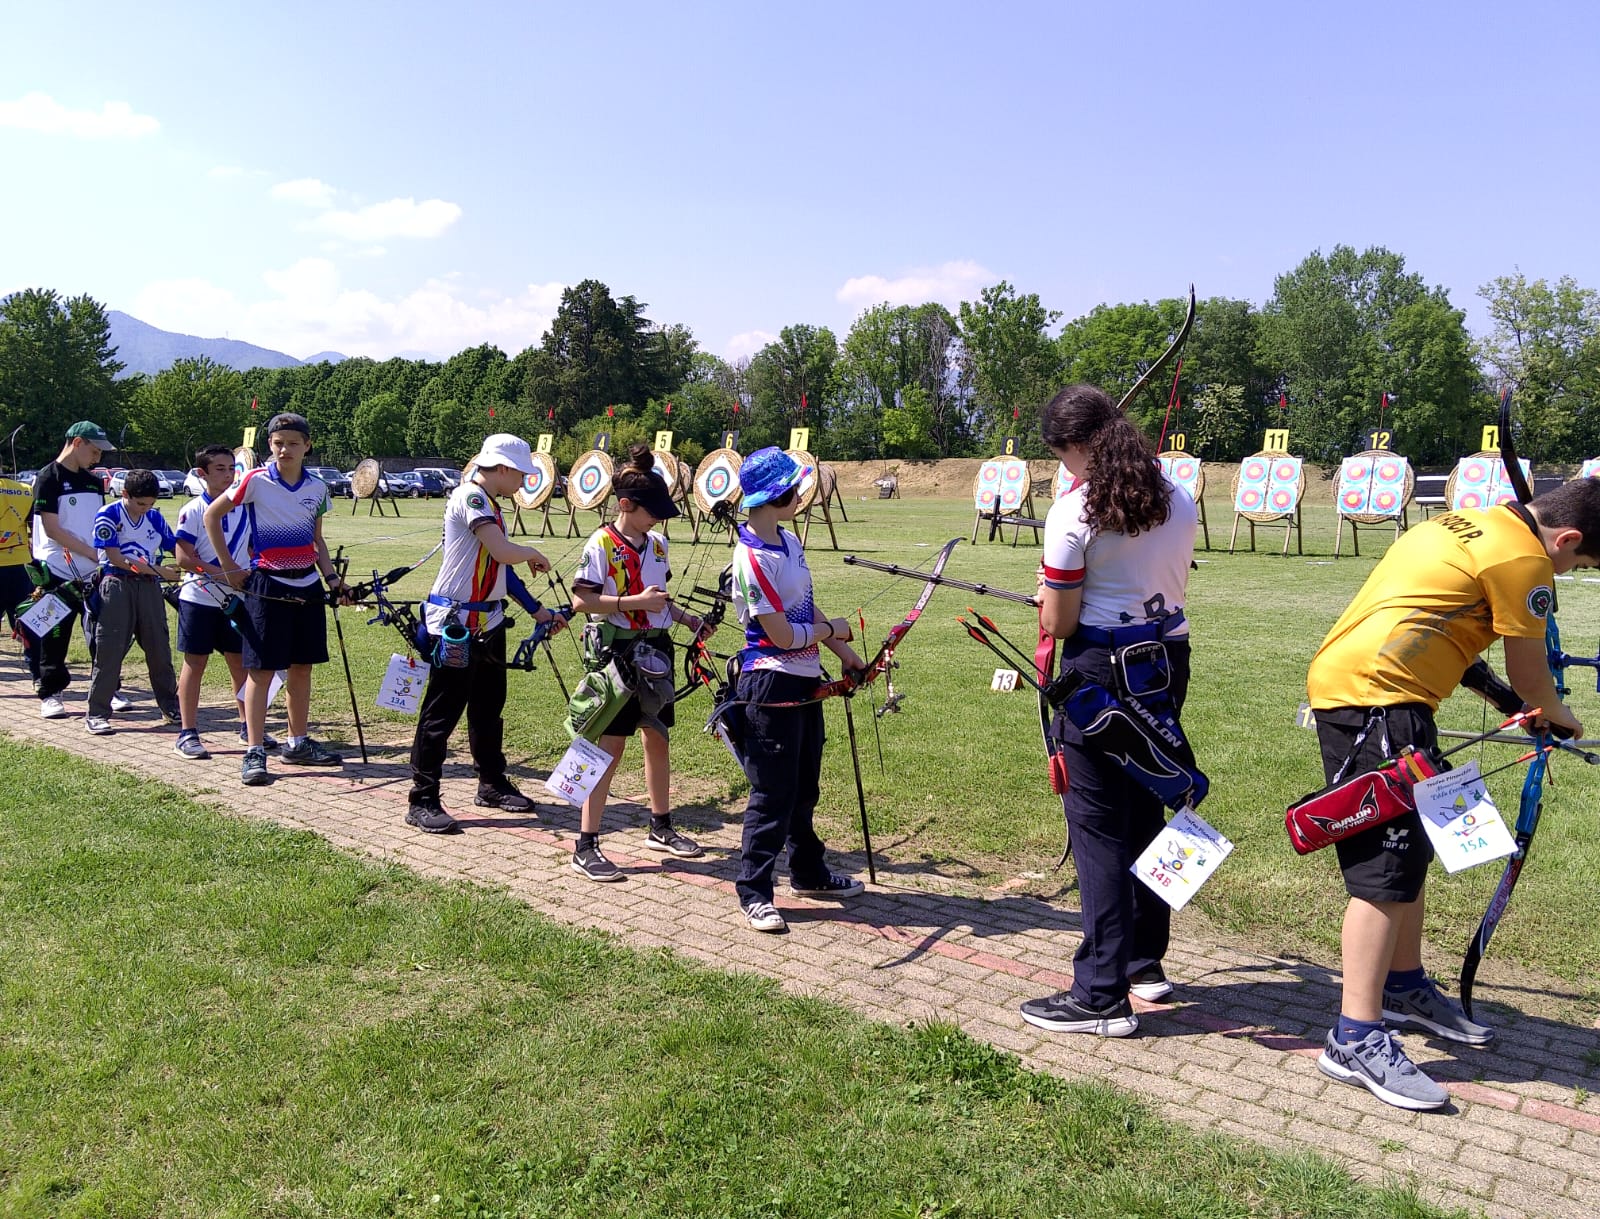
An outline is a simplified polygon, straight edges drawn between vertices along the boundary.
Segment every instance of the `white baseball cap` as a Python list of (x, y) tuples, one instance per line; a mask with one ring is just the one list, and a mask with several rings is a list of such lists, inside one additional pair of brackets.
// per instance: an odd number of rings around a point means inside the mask
[(494, 467), (509, 466), (526, 475), (535, 473), (530, 447), (527, 441), (512, 434), (500, 433), (486, 437), (478, 454), (472, 460), (472, 464), (478, 467)]

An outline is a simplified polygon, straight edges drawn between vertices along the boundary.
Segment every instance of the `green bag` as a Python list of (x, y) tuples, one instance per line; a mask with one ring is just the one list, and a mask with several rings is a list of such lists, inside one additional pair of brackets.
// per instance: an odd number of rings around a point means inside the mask
[(614, 659), (602, 666), (587, 672), (575, 687), (569, 702), (566, 726), (570, 736), (584, 738), (597, 744), (605, 729), (633, 696)]

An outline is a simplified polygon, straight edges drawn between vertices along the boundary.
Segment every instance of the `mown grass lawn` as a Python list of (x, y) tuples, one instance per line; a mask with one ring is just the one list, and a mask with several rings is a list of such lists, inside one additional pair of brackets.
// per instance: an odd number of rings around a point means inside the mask
[(1404, 1186), (1372, 1191), (1314, 1155), (1283, 1157), (1165, 1123), (1116, 1090), (1037, 1075), (947, 1026), (882, 1027), (749, 975), (732, 976), (557, 927), (496, 892), (432, 882), (335, 852), (316, 836), (227, 819), (168, 788), (54, 752), (1, 741), (0, 906), (0, 1213), (10, 1216), (960, 1216), (1411, 1217), (1440, 1215)]
[[(1238, 844), (1234, 854), (1193, 904), (1202, 915), (1271, 949), (1334, 959), (1344, 897), (1331, 854), (1296, 857), (1281, 826), (1285, 804), (1322, 784), (1314, 734), (1294, 726), (1309, 660), (1326, 631), (1387, 547), (1384, 530), (1363, 530), (1363, 557), (1333, 560), (1333, 510), (1323, 501), (1308, 507), (1304, 555), (1280, 556), (1282, 530), (1261, 529), (1258, 553), (1225, 554), (1232, 518), (1223, 487), (1208, 500), (1214, 551), (1202, 552), (1189, 589), (1196, 671), (1185, 720), (1214, 787), (1202, 813)], [(1011, 881), (1028, 872), (1031, 891), (1047, 895), (1071, 887), (1071, 867), (1051, 873), (1062, 840), (1059, 805), (1046, 789), (1032, 692), (996, 696), (988, 688), (997, 660), (969, 639), (954, 618), (980, 599), (942, 589), (901, 648), (894, 684), (906, 696), (901, 712), (875, 721), (869, 712), (882, 687), (855, 700), (880, 875), (911, 883)], [(1571, 982), (1591, 1020), (1600, 1010), (1593, 963), (1600, 958), (1600, 925), (1591, 914), (1593, 860), (1600, 858), (1599, 775), (1562, 758), (1556, 764), (1534, 853), (1492, 947), (1486, 978), (1498, 962), (1516, 963)], [(946, 540), (972, 532), (970, 500), (926, 498), (849, 503), (850, 521), (836, 523), (843, 551), (833, 552), (819, 517), (809, 551), (819, 601), (831, 614), (866, 615), (864, 652), (870, 653), (917, 596), (918, 583), (843, 565), (843, 552), (904, 564), (925, 564)], [(325, 527), (331, 543), (348, 545), (353, 577), (420, 558), (437, 538), (439, 503), (408, 503), (399, 521), (336, 509)], [(542, 774), (566, 747), (561, 698), (552, 676), (512, 673), (507, 746), (515, 761)], [(1436, 867), (1429, 892), (1429, 961), (1448, 977), (1498, 880), (1498, 865), (1449, 877)], [(700, 692), (681, 705), (673, 745), (675, 769), (721, 805), (706, 815), (736, 813), (745, 782), (720, 744), (698, 732), (710, 700)], [(372, 706), (383, 668), (399, 641), (393, 630), (364, 626), (362, 611), (342, 612), (369, 736), (409, 743), (413, 721)], [(824, 767), (821, 824), (829, 844), (859, 850), (860, 836), (841, 706), (828, 706), (831, 741)], [(962, 542), (945, 571), (960, 578), (1031, 592), (1038, 551), (1026, 530), (1019, 545)], [(1560, 621), (1570, 651), (1588, 653), (1600, 635), (1600, 584), (1591, 576), (1561, 583)], [(726, 545), (691, 545), (681, 522), (673, 531), (674, 586), (711, 585), (728, 556)], [(315, 713), (332, 735), (353, 741), (348, 698), (336, 658), (316, 679)], [(1026, 608), (991, 599), (978, 606), (1031, 653), (1034, 625)], [(1486, 721), (1481, 701), (1459, 695), (1442, 709), (1441, 724), (1477, 729)], [(1600, 735), (1600, 701), (1584, 669), (1572, 671), (1573, 704)], [(583, 539), (532, 539), (570, 577)], [(1489, 780), (1501, 808), (1514, 816), (1522, 777), (1519, 769)], [(423, 596), (437, 560), (400, 583), (395, 595)], [(579, 672), (574, 648), (558, 638), (556, 657), (569, 686)], [(1515, 756), (1498, 745), (1482, 753), (1485, 769)], [(727, 626), (715, 646), (730, 652), (739, 645), (735, 627)], [(584, 512), (579, 531), (592, 530), (599, 518)]]

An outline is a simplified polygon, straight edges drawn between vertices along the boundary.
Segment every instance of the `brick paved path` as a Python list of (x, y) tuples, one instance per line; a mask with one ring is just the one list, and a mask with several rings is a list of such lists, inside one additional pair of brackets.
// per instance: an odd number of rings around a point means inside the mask
[[(1066, 986), (1078, 936), (1075, 911), (1001, 891), (933, 893), (893, 880), (842, 906), (778, 899), (792, 930), (781, 938), (751, 932), (738, 914), (731, 881), (738, 849), (738, 812), (680, 822), (710, 848), (705, 860), (675, 862), (642, 850), (646, 812), (639, 805), (614, 806), (607, 819), (606, 851), (629, 874), (625, 884), (595, 885), (569, 869), (577, 810), (543, 802), (532, 815), (497, 814), (471, 807), (473, 781), (464, 766), (448, 768), (444, 791), (447, 807), (464, 812), (462, 835), (428, 837), (402, 824), (409, 777), (402, 749), (373, 748), (371, 764), (333, 773), (297, 771), (272, 763), (274, 783), (253, 790), (238, 785), (239, 751), (230, 731), (207, 732), (215, 760), (195, 763), (176, 756), (148, 698), (119, 720), (116, 735), (92, 739), (81, 726), (82, 695), (68, 692), (73, 719), (45, 722), (14, 658), (0, 658), (0, 732), (111, 763), (171, 783), (228, 812), (312, 830), (334, 843), (440, 877), (503, 886), (545, 916), (575, 926), (607, 929), (634, 946), (664, 946), (719, 967), (750, 970), (888, 1022), (943, 1018), (1045, 1070), (1068, 1076), (1099, 1076), (1144, 1095), (1174, 1119), (1280, 1148), (1316, 1148), (1370, 1181), (1392, 1175), (1419, 1180), (1429, 1198), (1496, 1216), (1589, 1219), (1600, 1213), (1600, 1103), (1579, 1090), (1599, 1087), (1600, 1033), (1527, 1015), (1503, 1017), (1501, 1045), (1482, 1051), (1408, 1037), (1408, 1050), (1450, 1088), (1455, 1104), (1441, 1113), (1408, 1114), (1318, 1074), (1312, 1064), (1338, 995), (1329, 967), (1274, 959), (1243, 949), (1176, 938), (1166, 966), (1177, 987), (1174, 1003), (1142, 1004), (1140, 1034), (1125, 1041), (1043, 1033), (1020, 1022), (1019, 1002)], [(1515, 1007), (1517, 993), (1496, 988), (1488, 969), (1480, 992)], [(535, 799), (545, 794), (537, 776), (523, 773), (520, 784)], [(843, 862), (864, 874), (862, 860), (844, 856)]]

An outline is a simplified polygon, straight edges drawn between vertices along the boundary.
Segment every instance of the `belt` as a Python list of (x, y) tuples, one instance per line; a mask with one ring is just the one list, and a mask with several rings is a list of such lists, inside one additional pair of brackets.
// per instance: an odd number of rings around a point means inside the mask
[(488, 612), (502, 608), (503, 600), (498, 600), (474, 602), (460, 602), (435, 594), (430, 593), (425, 600), (427, 604), (444, 607), (467, 612)]
[(257, 567), (256, 570), (270, 577), (286, 579), (295, 579), (302, 578), (318, 569), (313, 566), (291, 569), (276, 569), (264, 567)]
[(1074, 636), (1086, 643), (1097, 646), (1118, 647), (1165, 638), (1186, 621), (1183, 612), (1179, 610), (1156, 621), (1130, 624), (1113, 628), (1105, 628), (1082, 624), (1077, 627)]

